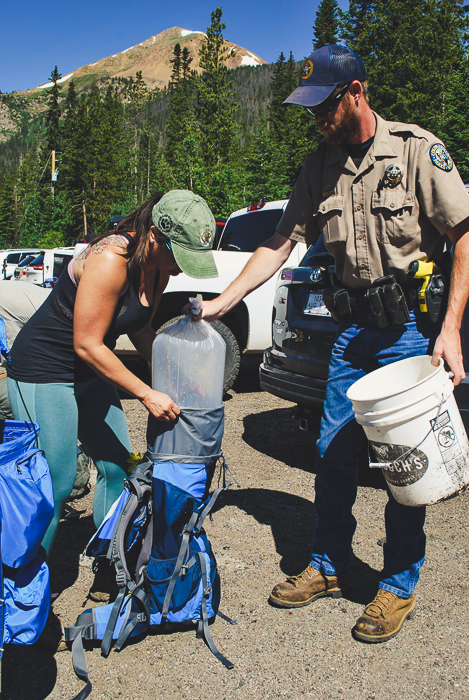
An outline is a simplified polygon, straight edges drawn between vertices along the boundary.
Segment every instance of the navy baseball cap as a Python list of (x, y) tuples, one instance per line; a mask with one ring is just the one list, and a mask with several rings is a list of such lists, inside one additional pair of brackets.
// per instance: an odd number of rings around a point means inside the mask
[(305, 63), (300, 80), (299, 87), (285, 100), (283, 104), (295, 104), (307, 107), (314, 107), (320, 104), (329, 97), (338, 85), (344, 85), (356, 80), (363, 82), (366, 78), (366, 68), (360, 56), (350, 49), (337, 45), (327, 45), (315, 51), (309, 56)]

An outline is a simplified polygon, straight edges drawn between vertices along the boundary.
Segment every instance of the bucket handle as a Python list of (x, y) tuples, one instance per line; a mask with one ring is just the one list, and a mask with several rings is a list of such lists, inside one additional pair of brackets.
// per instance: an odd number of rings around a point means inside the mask
[[(417, 445), (411, 448), (410, 448), (401, 455), (393, 460), (392, 462), (371, 462), (369, 458), (369, 467), (372, 468), (388, 469), (392, 469), (397, 462), (405, 458), (415, 450), (419, 448), (431, 433), (433, 429), (431, 426), (427, 433)], [(438, 408), (438, 412), (434, 420), (436, 421), (440, 415), (443, 405), (446, 399), (445, 398), (444, 391), (441, 396), (441, 400)]]
[[(399, 405), (399, 410), (402, 411), (405, 409), (412, 408), (417, 405), (433, 397), (438, 400), (440, 395), (436, 392), (433, 392), (424, 396), (417, 400), (412, 400), (406, 403)], [(391, 407), (380, 411), (373, 411), (373, 416), (376, 416), (378, 421), (382, 417), (386, 418), (395, 411), (395, 407)], [(355, 415), (364, 416), (370, 415), (366, 412), (355, 411)], [(451, 386), (451, 390), (446, 398), (449, 398), (454, 390), (451, 380), (448, 381)]]

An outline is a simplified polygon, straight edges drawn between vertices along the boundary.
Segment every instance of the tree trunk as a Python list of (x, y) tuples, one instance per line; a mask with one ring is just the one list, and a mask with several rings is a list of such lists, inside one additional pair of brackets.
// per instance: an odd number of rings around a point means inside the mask
[(83, 223), (84, 237), (86, 240), (87, 232), (87, 226), (86, 207), (86, 203), (84, 197), (82, 200), (83, 218)]

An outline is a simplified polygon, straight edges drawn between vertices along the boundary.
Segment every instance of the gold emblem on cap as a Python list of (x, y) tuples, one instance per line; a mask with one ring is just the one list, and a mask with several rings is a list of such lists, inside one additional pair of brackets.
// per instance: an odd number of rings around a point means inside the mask
[(384, 178), (384, 184), (390, 187), (395, 187), (402, 181), (404, 173), (402, 166), (398, 164), (392, 164), (386, 167)]
[(206, 227), (205, 229), (201, 229), (201, 233), (200, 238), (201, 242), (204, 247), (207, 247), (211, 245), (212, 237), (212, 233), (210, 228)]
[(303, 68), (301, 79), (305, 80), (309, 78), (313, 72), (314, 68), (313, 63), (309, 58), (305, 63), (305, 64)]

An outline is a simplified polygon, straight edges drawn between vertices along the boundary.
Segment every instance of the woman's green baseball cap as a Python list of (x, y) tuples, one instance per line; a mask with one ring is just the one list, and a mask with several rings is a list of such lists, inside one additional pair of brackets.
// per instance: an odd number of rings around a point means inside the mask
[(212, 253), (216, 227), (213, 215), (204, 199), (188, 190), (172, 190), (165, 194), (153, 208), (152, 213), (152, 220), (158, 231), (170, 241), (173, 253), (177, 264), (184, 273), (193, 278), (208, 278), (217, 277), (218, 273)]

